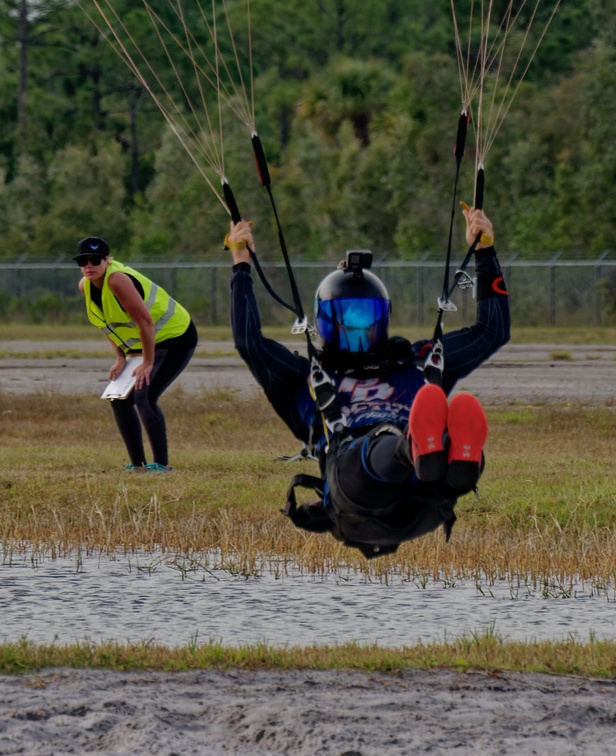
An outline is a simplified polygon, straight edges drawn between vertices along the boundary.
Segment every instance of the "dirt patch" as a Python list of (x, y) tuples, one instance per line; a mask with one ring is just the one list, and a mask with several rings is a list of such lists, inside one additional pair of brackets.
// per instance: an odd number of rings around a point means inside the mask
[(616, 683), (532, 674), (482, 674), (410, 670), (393, 674), (319, 671), (251, 671), (168, 673), (116, 673), (104, 671), (55, 670), (33, 675), (0, 677), (0, 753), (42, 754), (83, 753), (136, 754), (281, 754), (298, 756), (324, 754), (371, 756), (375, 754), (497, 754), (573, 756), (614, 753), (613, 729), (616, 712)]

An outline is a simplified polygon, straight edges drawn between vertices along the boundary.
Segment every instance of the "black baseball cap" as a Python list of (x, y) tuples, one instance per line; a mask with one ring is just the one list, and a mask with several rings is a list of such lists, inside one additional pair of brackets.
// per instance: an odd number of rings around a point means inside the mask
[(74, 261), (84, 257), (100, 256), (102, 258), (109, 255), (109, 247), (107, 243), (104, 239), (96, 237), (87, 237), (78, 242), (76, 250), (77, 254), (73, 257)]

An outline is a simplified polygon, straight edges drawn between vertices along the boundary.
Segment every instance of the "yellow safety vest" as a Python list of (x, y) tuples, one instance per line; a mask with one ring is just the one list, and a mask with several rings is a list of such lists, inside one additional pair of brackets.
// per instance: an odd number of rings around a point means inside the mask
[(115, 260), (110, 263), (106, 271), (102, 289), (102, 309), (91, 299), (91, 281), (84, 278), (84, 290), (88, 319), (96, 327), (102, 329), (123, 352), (142, 350), (139, 331), (135, 322), (121, 306), (108, 285), (108, 276), (115, 272), (123, 272), (135, 278), (143, 288), (145, 304), (151, 314), (155, 327), (155, 343), (181, 335), (186, 331), (190, 323), (190, 315), (184, 307), (169, 296), (165, 290), (137, 271)]

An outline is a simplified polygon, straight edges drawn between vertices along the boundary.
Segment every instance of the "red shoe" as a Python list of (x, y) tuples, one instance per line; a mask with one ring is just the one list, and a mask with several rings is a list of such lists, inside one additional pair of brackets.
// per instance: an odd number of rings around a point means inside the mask
[(446, 395), (440, 387), (434, 384), (427, 384), (420, 389), (414, 400), (410, 411), (408, 436), (410, 452), (418, 479), (425, 482), (433, 482), (445, 477), (447, 466), (447, 457), (443, 444), (443, 440), (448, 418), (448, 407)]
[(447, 482), (454, 489), (469, 491), (476, 487), (480, 475), (483, 456), (483, 450), (488, 434), (488, 422), (482, 406), (476, 398), (469, 394), (459, 394), (452, 399), (449, 406), (448, 423), (448, 430), (450, 442), (448, 455)]

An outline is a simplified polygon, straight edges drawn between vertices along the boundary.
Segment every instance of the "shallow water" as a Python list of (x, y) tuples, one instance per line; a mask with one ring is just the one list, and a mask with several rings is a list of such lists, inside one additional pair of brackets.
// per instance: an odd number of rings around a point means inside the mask
[(394, 647), (492, 632), (507, 640), (559, 640), (574, 637), (584, 641), (592, 634), (599, 638), (616, 638), (616, 598), (614, 585), (599, 593), (580, 581), (564, 590), (557, 585), (547, 588), (517, 587), (505, 580), (479, 586), (472, 580), (432, 580), (424, 584), (393, 576), (387, 583), (370, 582), (360, 575), (314, 577), (292, 571), (277, 577), (270, 571), (255, 579), (234, 575), (227, 571), (201, 569), (183, 574), (170, 558), (147, 556), (88, 556), (34, 560), (31, 555), (12, 555), (10, 560), (0, 553), (0, 642), (16, 641), (23, 637), (35, 643), (94, 641), (136, 642), (145, 640), (172, 646), (215, 640), (231, 646), (265, 642), (275, 647), (350, 642)]

